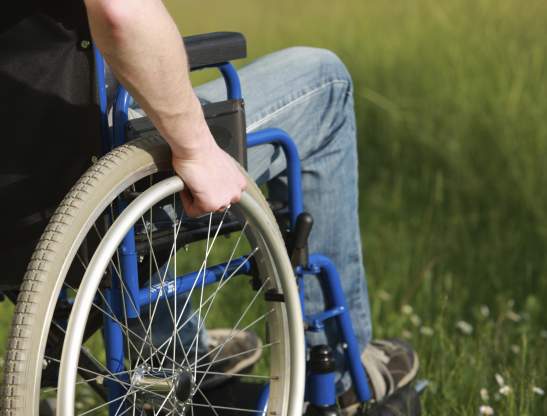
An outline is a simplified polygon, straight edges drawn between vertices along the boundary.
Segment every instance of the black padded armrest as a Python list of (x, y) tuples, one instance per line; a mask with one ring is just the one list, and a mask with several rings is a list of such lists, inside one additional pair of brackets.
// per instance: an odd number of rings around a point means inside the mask
[(229, 61), (246, 57), (246, 42), (245, 38), (241, 33), (233, 32), (214, 32), (212, 33), (202, 34), (185, 37), (183, 39), (186, 49), (189, 61), (190, 68), (193, 70)]

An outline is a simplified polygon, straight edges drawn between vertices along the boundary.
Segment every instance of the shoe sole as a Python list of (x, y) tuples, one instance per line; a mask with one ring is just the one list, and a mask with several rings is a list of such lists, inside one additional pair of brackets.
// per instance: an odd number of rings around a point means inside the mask
[[(249, 356), (239, 361), (232, 367), (224, 370), (222, 374), (210, 374), (207, 380), (203, 381), (201, 389), (205, 390), (211, 390), (221, 386), (231, 380), (235, 374), (243, 373), (251, 369), (260, 358), (262, 354), (263, 341), (256, 335), (256, 341), (257, 343), (253, 353)], [(220, 332), (223, 330), (211, 330), (210, 333)]]
[[(395, 391), (390, 394), (393, 394), (397, 390), (407, 385), (412, 382), (417, 375), (419, 368), (419, 359), (417, 354), (413, 351), (413, 365), (409, 372), (399, 382), (395, 387)], [(356, 403), (340, 409), (340, 416), (353, 416), (357, 414), (360, 408), (361, 403)]]
[(252, 355), (242, 360), (237, 362), (237, 363), (234, 367), (227, 370), (225, 372), (226, 375), (231, 375), (236, 374), (249, 369), (259, 360), (262, 354), (262, 348), (263, 344), (261, 339), (257, 336), (257, 345), (255, 350)]
[(419, 369), (419, 360), (418, 356), (415, 352), (413, 355), (414, 356), (413, 365), (408, 374), (400, 380), (396, 387), (398, 389), (403, 387), (409, 384), (416, 376)]

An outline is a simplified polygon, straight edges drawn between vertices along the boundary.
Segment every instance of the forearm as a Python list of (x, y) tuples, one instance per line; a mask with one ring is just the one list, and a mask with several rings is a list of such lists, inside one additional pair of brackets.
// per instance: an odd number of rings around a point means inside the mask
[(203, 118), (200, 105), (192, 89), (188, 74), (188, 65), (183, 43), (177, 28), (164, 6), (161, 0), (86, 0), (90, 25), (94, 40), (117, 77), (142, 107), (171, 146), (175, 157), (190, 157), (196, 147), (202, 147), (210, 135), (203, 132), (207, 127)]

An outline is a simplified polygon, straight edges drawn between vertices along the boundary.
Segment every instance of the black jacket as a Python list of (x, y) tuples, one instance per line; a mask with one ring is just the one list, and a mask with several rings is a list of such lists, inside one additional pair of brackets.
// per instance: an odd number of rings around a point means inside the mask
[(81, 174), (91, 165), (91, 156), (99, 154), (100, 145), (99, 130), (99, 117), (96, 95), (93, 55), (83, 0), (57, 0), (46, 2), (38, 1), (19, 1), (16, 6), (10, 4), (11, 12), (4, 11), (0, 18), (0, 265), (0, 289), (18, 285), (35, 243), (56, 206)]

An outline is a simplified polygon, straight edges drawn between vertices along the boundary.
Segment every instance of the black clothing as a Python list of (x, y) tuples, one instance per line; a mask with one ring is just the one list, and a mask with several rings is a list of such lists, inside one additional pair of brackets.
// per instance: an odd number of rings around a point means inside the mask
[(20, 281), (33, 248), (54, 209), (80, 175), (90, 166), (92, 155), (98, 155), (100, 150), (99, 115), (95, 97), (94, 65), (88, 25), (83, 0), (57, 0), (48, 2), (37, 0), (12, 3), (9, 11), (4, 10), (0, 18), (0, 89), (2, 96), (0, 103), (1, 140), (0, 159), (0, 288), (13, 287)]

